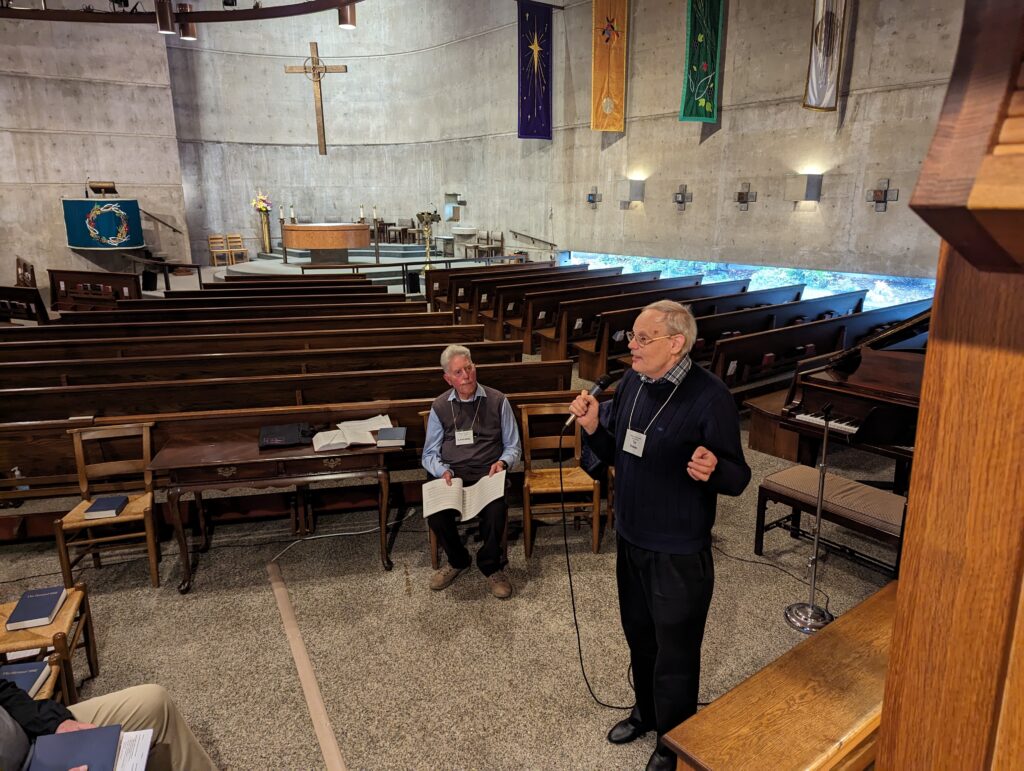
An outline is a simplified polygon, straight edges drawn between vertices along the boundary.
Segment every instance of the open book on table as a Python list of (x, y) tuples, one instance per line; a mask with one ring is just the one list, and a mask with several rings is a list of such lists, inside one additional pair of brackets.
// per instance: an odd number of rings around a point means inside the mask
[(315, 451), (343, 449), (355, 445), (376, 445), (376, 438), (374, 433), (384, 428), (391, 428), (392, 423), (389, 417), (384, 415), (378, 415), (373, 417), (360, 420), (345, 421), (337, 424), (337, 429), (319, 432), (313, 436), (313, 447)]
[(453, 509), (460, 513), (460, 521), (466, 521), (476, 517), (487, 504), (504, 495), (506, 471), (502, 470), (492, 476), (485, 476), (473, 485), (464, 486), (462, 479), (452, 478), (450, 487), (442, 478), (425, 483), (422, 487), (424, 519), (442, 510)]

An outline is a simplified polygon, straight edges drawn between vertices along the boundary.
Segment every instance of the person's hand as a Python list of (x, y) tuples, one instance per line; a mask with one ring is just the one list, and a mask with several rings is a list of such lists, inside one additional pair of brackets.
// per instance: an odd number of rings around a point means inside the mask
[(62, 722), (56, 729), (55, 733), (59, 734), (95, 728), (97, 725), (77, 721), (72, 719), (69, 719)]
[(580, 426), (589, 434), (593, 434), (597, 428), (599, 420), (599, 406), (597, 400), (589, 394), (587, 390), (583, 390), (580, 395), (576, 397), (569, 407), (571, 413), (575, 415)]
[(453, 473), (449, 470), (445, 471), (442, 477), (445, 481), (447, 486), (452, 486)]
[(710, 450), (700, 445), (695, 451), (687, 467), (687, 472), (692, 479), (699, 481), (707, 481), (717, 465), (717, 458)]
[(488, 476), (491, 477), (500, 472), (506, 469), (504, 465), (500, 460), (492, 464), (489, 470)]
[(88, 766), (86, 765), (80, 765), (82, 766), (77, 766), (70, 769), (68, 770), (71, 771), (88, 771)]

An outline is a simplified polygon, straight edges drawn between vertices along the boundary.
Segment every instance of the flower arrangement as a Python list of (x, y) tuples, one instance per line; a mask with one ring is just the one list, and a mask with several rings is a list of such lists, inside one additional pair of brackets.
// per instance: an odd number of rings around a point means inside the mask
[(257, 196), (251, 201), (252, 208), (260, 212), (270, 212), (272, 209), (272, 202), (269, 195), (258, 192)]

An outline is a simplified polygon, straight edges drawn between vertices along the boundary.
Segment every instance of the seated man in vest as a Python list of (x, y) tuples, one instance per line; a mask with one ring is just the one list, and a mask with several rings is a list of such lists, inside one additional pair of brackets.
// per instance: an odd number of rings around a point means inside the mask
[(19, 769), (25, 760), (32, 742), (40, 735), (78, 731), (102, 725), (120, 724), (127, 731), (153, 729), (153, 748), (163, 744), (166, 752), (163, 756), (173, 769), (202, 770), (216, 768), (181, 716), (166, 690), (158, 685), (141, 685), (83, 701), (68, 707), (51, 700), (36, 701), (10, 681), (0, 679), (0, 769)]
[[(517, 424), (510, 404), (503, 393), (479, 384), (469, 349), (459, 345), (449, 345), (440, 356), (444, 380), (452, 387), (433, 401), (429, 416), (422, 465), (434, 478), (444, 478), (449, 485), (455, 476), (467, 485), (511, 467), (520, 457), (520, 442)], [(483, 544), (477, 553), (477, 566), (488, 579), (491, 593), (500, 600), (512, 595), (512, 586), (504, 570), (503, 538), (507, 516), (507, 506), (503, 496), (484, 507), (478, 517)], [(434, 573), (429, 587), (437, 592), (446, 588), (473, 562), (457, 530), (458, 511), (445, 510), (428, 517), (428, 523), (446, 553), (448, 564)]]

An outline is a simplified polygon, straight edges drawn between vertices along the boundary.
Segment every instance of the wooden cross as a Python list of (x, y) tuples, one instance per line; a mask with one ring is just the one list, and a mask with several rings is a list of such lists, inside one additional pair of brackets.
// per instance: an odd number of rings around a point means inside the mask
[(303, 73), (313, 82), (319, 154), (327, 155), (321, 85), (322, 78), (328, 73), (347, 73), (347, 65), (325, 65), (318, 55), (317, 42), (309, 42), (311, 55), (307, 58), (302, 66), (286, 66), (285, 71), (289, 74)]

